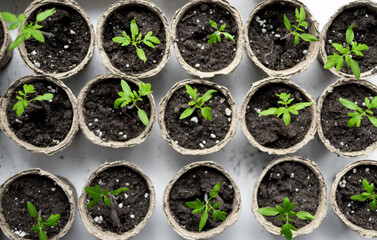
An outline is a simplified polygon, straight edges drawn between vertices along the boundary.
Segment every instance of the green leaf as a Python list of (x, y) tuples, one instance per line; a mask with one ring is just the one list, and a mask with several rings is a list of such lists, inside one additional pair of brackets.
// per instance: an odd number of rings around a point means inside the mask
[(358, 64), (355, 60), (351, 59), (349, 64), (353, 73), (357, 79), (360, 79), (360, 69)]
[(287, 212), (291, 212), (296, 206), (298, 204), (294, 203), (291, 203), (293, 204), (290, 204), (289, 208), (286, 209)]
[(306, 28), (308, 25), (309, 24), (305, 21), (302, 21), (301, 24), (302, 27)]
[(284, 23), (285, 27), (289, 30), (287, 31), (290, 31), (292, 26), (291, 27), (291, 23), (290, 23), (288, 18), (287, 18), (285, 14), (284, 15)]
[(377, 108), (377, 96), (373, 98), (370, 105), (370, 108)]
[(208, 212), (206, 211), (205, 210), (201, 216), (201, 219), (199, 225), (199, 232), (201, 232), (201, 231), (205, 225), (207, 221), (208, 217)]
[(217, 23), (211, 20), (210, 19), (209, 23), (211, 26), (217, 30), (218, 28), (218, 27)]
[(16, 15), (13, 14), (8, 12), (1, 12), (1, 16), (4, 21), (11, 23), (19, 23), (19, 21)]
[(99, 197), (95, 198), (88, 203), (87, 206), (90, 210), (91, 210), (93, 206), (97, 204), (102, 198), (103, 197)]
[(43, 231), (39, 231), (39, 240), (48, 240), (48, 237), (45, 231), (41, 230)]
[(372, 193), (373, 195), (373, 188), (371, 188), (367, 180), (365, 178), (362, 180), (362, 184), (364, 188), (368, 193)]
[(290, 123), (291, 119), (290, 113), (288, 112), (284, 112), (283, 117), (284, 122), (287, 127)]
[(267, 216), (275, 216), (280, 213), (276, 208), (267, 207), (265, 208), (260, 208), (256, 211), (262, 215)]
[(188, 202), (184, 203), (187, 204), (185, 205), (192, 209), (199, 209), (203, 207), (204, 206), (205, 206), (204, 202), (201, 202), (198, 198), (196, 201), (192, 202)]
[(106, 205), (106, 206), (110, 207), (111, 202), (109, 198), (105, 196), (104, 198), (104, 202)]
[(343, 98), (340, 98), (339, 100), (341, 104), (349, 109), (354, 110), (358, 110), (358, 108), (357, 104), (356, 104), (353, 102)]
[(225, 39), (232, 40), (234, 43), (235, 41), (234, 37), (230, 34), (226, 32), (221, 33), (227, 38)]
[(148, 94), (154, 92), (152, 91), (151, 90), (151, 84), (147, 83), (145, 84), (142, 82), (140, 82), (139, 89), (139, 95), (142, 96), (147, 96)]
[(312, 215), (308, 212), (304, 211), (300, 211), (298, 212), (297, 212), (296, 216), (301, 219), (304, 220), (312, 220), (316, 219), (316, 217)]
[(134, 18), (131, 22), (130, 29), (131, 27), (132, 39), (134, 40), (137, 35), (139, 34), (139, 30), (136, 22), (136, 18)]
[(205, 205), (203, 205), (203, 206), (193, 210), (192, 213), (195, 214), (202, 213), (204, 211), (205, 207)]
[(130, 44), (131, 43), (131, 39), (127, 38), (129, 39), (122, 37), (115, 37), (111, 40), (117, 43), (121, 43), (123, 45), (121, 46), (126, 46)]
[(284, 235), (287, 240), (291, 240), (292, 238), (292, 232), (290, 227), (288, 225), (290, 224), (286, 224), (282, 226), (281, 229), (280, 234), (283, 235)]
[(224, 31), (226, 27), (226, 24), (224, 24), (220, 27), (219, 31)]
[(346, 32), (346, 40), (349, 45), (354, 39), (354, 33), (352, 29), (353, 28), (355, 24), (354, 23), (349, 27), (348, 28)]
[(296, 46), (298, 44), (299, 40), (299, 38), (300, 38), (298, 34), (295, 34), (294, 46)]
[(160, 44), (160, 40), (156, 37), (154, 36), (152, 36), (148, 38), (149, 41), (155, 44)]
[(212, 116), (210, 112), (211, 112), (212, 108), (208, 107), (203, 107), (205, 108), (201, 108), (201, 113), (203, 117), (207, 120), (212, 121)]
[(214, 210), (215, 209), (218, 208), (220, 206), (221, 202), (221, 201), (218, 202), (213, 205)]
[(34, 217), (32, 218), (38, 219), (38, 212), (36, 208), (31, 202), (27, 201), (27, 209), (31, 217)]
[(197, 93), (197, 89), (194, 90), (190, 85), (187, 84), (185, 85), (186, 89), (186, 93), (190, 94), (188, 95), (191, 96), (193, 100), (196, 100), (198, 95)]
[(300, 20), (303, 21), (305, 20), (306, 16), (306, 14), (304, 9), (301, 5), (300, 12)]
[(347, 53), (347, 49), (342, 46), (344, 45), (336, 43), (332, 43), (332, 46), (339, 52), (341, 53), (339, 54), (343, 54)]
[(343, 58), (343, 57), (335, 53), (333, 55), (329, 55), (327, 58), (327, 62), (323, 65), (324, 69), (329, 69), (337, 65), (339, 60), (339, 58)]
[(26, 40), (26, 36), (23, 34), (19, 34), (21, 35), (18, 35), (16, 39), (12, 42), (9, 48), (9, 50), (12, 50), (20, 45)]
[[(357, 123), (359, 120), (360, 119), (356, 116), (352, 118), (348, 121), (347, 126), (349, 127), (353, 127), (356, 123), (357, 125)], [(359, 124), (360, 126), (360, 123)]]
[(352, 195), (350, 199), (354, 201), (361, 201), (361, 202), (366, 200), (370, 197), (366, 197), (361, 195)]
[(222, 221), (226, 220), (227, 213), (223, 211), (217, 210), (216, 209), (213, 213), (213, 221), (216, 221), (218, 219)]
[(208, 45), (212, 44), (217, 42), (217, 35), (218, 34), (214, 33), (210, 35), (210, 38), (207, 42)]
[(377, 209), (377, 202), (375, 198), (374, 197), (371, 203), (370, 201), (371, 210), (374, 211)]
[(127, 95), (125, 96), (130, 96), (132, 91), (131, 90), (130, 86), (128, 84), (125, 80), (121, 80), (121, 85), (123, 92)]
[(119, 188), (115, 190), (114, 190), (109, 194), (115, 196), (123, 192), (129, 192), (129, 188), (125, 187), (120, 187), (122, 188)]
[(145, 53), (141, 48), (137, 48), (136, 51), (139, 58), (144, 61), (144, 64), (147, 60)]
[(143, 124), (148, 127), (149, 125), (149, 120), (147, 115), (144, 110), (140, 109), (138, 109), (138, 115)]
[(273, 107), (271, 108), (270, 108), (266, 110), (259, 112), (258, 114), (262, 116), (273, 115), (277, 113), (275, 112), (279, 109), (277, 108)]
[(35, 98), (32, 100), (39, 100), (37, 101), (47, 100), (51, 100), (53, 98), (53, 94), (49, 93), (47, 93), (43, 95), (39, 95)]
[(219, 181), (213, 188), (210, 193), (211, 194), (209, 194), (211, 198), (214, 198), (218, 196), (218, 193), (221, 187), (221, 183)]
[[(26, 101), (19, 101), (13, 106), (12, 110), (16, 110), (16, 112), (17, 116), (21, 116), (23, 114), (24, 110), (24, 102)], [(26, 103), (27, 105), (27, 102)]]
[(57, 215), (51, 214), (50, 216), (44, 224), (47, 226), (57, 226), (58, 221), (59, 221), (61, 216), (59, 215), (61, 214), (55, 214)]
[(151, 42), (145, 39), (144, 38), (143, 43), (149, 47), (154, 48), (155, 48), (154, 44)]
[(372, 124), (377, 127), (377, 118), (376, 118), (372, 116), (367, 116)]
[(288, 197), (285, 197), (283, 201), (283, 207), (285, 210), (289, 208), (290, 204), (290, 201)]
[(206, 102), (211, 98), (213, 93), (217, 92), (216, 90), (210, 89), (212, 90), (208, 90), (205, 94), (203, 94), (202, 98), (202, 102)]
[(31, 32), (32, 36), (38, 41), (44, 43), (45, 41), (45, 39), (42, 33), (40, 33), (42, 32), (38, 30), (34, 30), (32, 31)]
[(180, 115), (180, 119), (183, 119), (188, 117), (194, 112), (195, 108), (195, 107), (193, 108), (188, 108)]
[(44, 20), (55, 13), (55, 8), (52, 8), (38, 14), (36, 20), (36, 22), (39, 22)]
[(300, 102), (302, 103), (298, 103), (292, 106), (290, 107), (292, 107), (296, 110), (300, 110), (310, 106), (314, 103), (312, 102)]
[(341, 56), (338, 60), (336, 67), (336, 70), (339, 72), (340, 71), (342, 66), (343, 66), (344, 62), (343, 56), (342, 58)]
[(317, 40), (319, 39), (314, 36), (310, 34), (306, 33), (303, 33), (300, 35), (303, 40), (306, 41), (310, 42), (313, 41), (319, 41)]
[(358, 47), (354, 48), (356, 49), (354, 50), (361, 51), (369, 50), (369, 47), (365, 44), (360, 44), (356, 46)]
[(9, 30), (13, 30), (19, 27), (20, 23), (13, 23), (15, 24), (11, 24), (8, 28)]

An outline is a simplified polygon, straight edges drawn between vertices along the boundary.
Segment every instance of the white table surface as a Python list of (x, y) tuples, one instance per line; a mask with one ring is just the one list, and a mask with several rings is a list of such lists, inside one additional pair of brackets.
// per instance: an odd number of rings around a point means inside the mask
[[(219, 240), (232, 239), (242, 240), (251, 239), (283, 239), (282, 237), (271, 235), (257, 222), (251, 210), (251, 204), (254, 185), (262, 170), (270, 161), (277, 157), (260, 152), (249, 144), (242, 132), (239, 124), (234, 138), (222, 151), (206, 156), (183, 156), (173, 150), (161, 137), (161, 132), (156, 121), (152, 133), (143, 144), (132, 148), (122, 149), (109, 149), (95, 145), (86, 139), (80, 131), (70, 146), (65, 150), (50, 157), (34, 154), (19, 147), (4, 134), (0, 132), (0, 184), (18, 172), (30, 168), (38, 167), (57, 175), (63, 176), (72, 182), (80, 195), (85, 182), (93, 171), (106, 161), (127, 160), (139, 166), (151, 179), (156, 190), (156, 206), (155, 211), (148, 224), (134, 239), (142, 239), (147, 240), (162, 239), (166, 240), (181, 239), (170, 227), (165, 218), (162, 208), (163, 190), (176, 173), (184, 166), (195, 161), (210, 160), (219, 162), (232, 176), (240, 188), (242, 197), (242, 210), (238, 221), (222, 234), (214, 238)], [(244, 50), (243, 59), (237, 69), (229, 76), (216, 77), (214, 81), (229, 88), (239, 108), (246, 94), (252, 83), (267, 76), (251, 62)], [(347, 164), (358, 159), (346, 159), (329, 152), (317, 137), (295, 154), (315, 161), (324, 175), (330, 193), (330, 187), (336, 173)], [(306, 89), (317, 99), (325, 88), (338, 79), (331, 72), (323, 69), (319, 61), (315, 60), (311, 66), (304, 72), (291, 78), (294, 82)], [(171, 51), (172, 56), (164, 69), (155, 77), (143, 81), (151, 83), (156, 103), (164, 96), (174, 83), (181, 80), (191, 78), (182, 68)], [(331, 239), (362, 239), (350, 230), (333, 212), (328, 205), (328, 214), (320, 226), (312, 234), (299, 237), (296, 239), (312, 239), (316, 240)], [(96, 76), (107, 72), (104, 67), (96, 48), (92, 59), (83, 71), (64, 81), (76, 96), (85, 83)], [(13, 81), (23, 76), (33, 74), (23, 63), (18, 51), (14, 51), (14, 55), (9, 65), (4, 69), (0, 70), (0, 93), (2, 96)], [(314, 16), (320, 24), (320, 31), (332, 14), (341, 6), (349, 2), (349, 0), (301, 0), (307, 5)], [(79, 4), (85, 9), (95, 26), (100, 15), (115, 1), (105, 0), (78, 0)], [(85, 230), (78, 212), (73, 226), (64, 239), (75, 240), (83, 240), (96, 239)], [(185, 4), (188, 0), (153, 0), (166, 15), (170, 22), (176, 10)], [(0, 0), (0, 11), (8, 11), (19, 14), (23, 11), (31, 1), (23, 0)], [(230, 0), (231, 4), (238, 8), (245, 22), (254, 7), (261, 1), (257, 0)], [(364, 159), (375, 159), (375, 153)], [(377, 76), (369, 80), (376, 84)], [(0, 239), (8, 239), (3, 235), (0, 231)], [(11, 37), (15, 38), (14, 30)]]

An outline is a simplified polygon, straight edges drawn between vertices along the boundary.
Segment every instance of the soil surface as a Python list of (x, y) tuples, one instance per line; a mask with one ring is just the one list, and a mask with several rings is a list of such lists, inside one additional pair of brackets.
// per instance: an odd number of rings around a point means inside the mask
[[(217, 202), (221, 201), (219, 210), (227, 212), (228, 216), (233, 210), (234, 194), (234, 190), (229, 179), (224, 176), (221, 172), (216, 169), (209, 167), (197, 167), (183, 174), (174, 184), (171, 189), (169, 197), (169, 204), (170, 210), (175, 220), (185, 229), (194, 232), (199, 232), (199, 223), (201, 219), (201, 214), (193, 214), (192, 209), (187, 206), (185, 202), (191, 202), (196, 200), (196, 197), (202, 201), (205, 200), (206, 193), (209, 199), (209, 193), (218, 182), (221, 182), (221, 187), (218, 196), (211, 200), (211, 206)], [(213, 210), (210, 210), (207, 222), (202, 231), (207, 231), (217, 227), (223, 222), (221, 220), (213, 221), (212, 216)]]
[(110, 192), (119, 188), (124, 187), (129, 188), (129, 192), (123, 192), (114, 197), (110, 197), (111, 203), (110, 207), (106, 206), (102, 200), (92, 208), (89, 212), (96, 224), (104, 231), (109, 231), (120, 234), (124, 233), (136, 227), (145, 217), (149, 209), (150, 203), (150, 194), (147, 183), (141, 175), (128, 167), (120, 166), (115, 167), (112, 167), (98, 174), (90, 185), (93, 187), (97, 184), (102, 190), (109, 189)]
[(28, 18), (28, 22), (35, 21), (37, 14), (54, 7), (56, 8), (56, 12), (45, 20), (38, 23), (39, 25), (43, 26), (42, 31), (55, 35), (56, 36), (50, 37), (45, 35), (45, 43), (42, 43), (32, 38), (24, 42), (27, 51), (29, 60), (38, 68), (48, 73), (58, 73), (67, 72), (73, 69), (79, 65), (87, 55), (91, 38), (89, 28), (84, 18), (73, 8), (62, 5), (49, 4), (39, 8)]
[(336, 201), (341, 211), (348, 220), (357, 225), (365, 229), (372, 230), (377, 230), (376, 211), (372, 212), (370, 209), (370, 199), (363, 202), (353, 201), (349, 198), (354, 195), (359, 195), (363, 192), (366, 192), (362, 185), (362, 179), (366, 179), (370, 183), (377, 184), (377, 167), (372, 165), (361, 165), (363, 166), (358, 166), (347, 172), (341, 179), (338, 185), (336, 192)]
[[(220, 70), (228, 66), (233, 61), (236, 52), (239, 29), (236, 21), (229, 11), (218, 4), (211, 3), (211, 4), (202, 3), (192, 7), (186, 12), (180, 20), (177, 25), (176, 39), (179, 51), (185, 61), (192, 67), (204, 72), (208, 72)], [(221, 34), (221, 42), (217, 42), (210, 45), (207, 44), (210, 35), (216, 32), (216, 29), (209, 24), (210, 19), (218, 24), (218, 29), (224, 24), (226, 24), (225, 32), (227, 32), (233, 36), (236, 42), (227, 39)]]
[[(370, 49), (366, 51), (363, 51), (364, 57), (352, 54), (352, 58), (357, 61), (360, 67), (361, 73), (368, 71), (377, 66), (377, 41), (376, 43), (377, 35), (377, 13), (364, 8), (357, 7), (345, 10), (336, 17), (326, 33), (325, 42), (326, 55), (331, 55), (335, 52), (341, 54), (330, 44), (335, 43), (343, 44), (346, 47), (346, 29), (353, 23), (355, 23), (353, 30), (355, 34), (354, 42), (366, 44)], [(345, 63), (340, 71), (349, 74), (353, 74), (351, 69)], [(377, 72), (377, 69), (373, 70)]]
[(37, 211), (41, 210), (41, 216), (44, 222), (49, 218), (51, 214), (60, 214), (61, 217), (57, 227), (48, 227), (45, 229), (49, 239), (50, 239), (57, 235), (64, 228), (68, 221), (70, 216), (70, 206), (68, 198), (64, 191), (52, 180), (50, 178), (34, 174), (30, 174), (19, 178), (9, 185), (9, 188), (6, 190), (1, 202), (3, 210), (2, 214), (4, 215), (6, 221), (9, 225), (11, 230), (19, 237), (26, 233), (25, 238), (30, 239), (39, 239), (38, 233), (32, 233), (30, 230), (38, 221), (30, 216), (27, 209), (27, 201), (31, 202), (36, 207)]
[[(282, 70), (292, 68), (300, 62), (306, 60), (306, 55), (308, 54), (310, 43), (305, 41), (300, 38), (298, 45), (294, 46), (294, 34), (284, 39), (280, 39), (289, 34), (289, 30), (285, 27), (283, 19), (284, 13), (292, 24), (297, 24), (295, 14), (296, 6), (284, 3), (276, 2), (267, 6), (258, 12), (250, 23), (248, 32), (250, 41), (249, 43), (253, 52), (260, 62), (267, 68), (275, 70)], [(308, 24), (307, 30), (309, 29), (313, 23), (307, 18), (306, 20)], [(304, 33), (316, 34), (304, 29)]]
[[(260, 184), (257, 197), (259, 208), (266, 207), (274, 207), (278, 205), (282, 206), (283, 201), (285, 197), (289, 198), (291, 203), (297, 203), (294, 212), (302, 211), (306, 211), (310, 213), (314, 216), (316, 214), (319, 203), (320, 191), (321, 191), (319, 181), (310, 168), (300, 163), (294, 162), (284, 162), (276, 165), (267, 172)], [(301, 228), (310, 223), (312, 221), (306, 220), (302, 220), (296, 217), (291, 217), (295, 222), (292, 224), (297, 228)], [(279, 221), (277, 216), (264, 216), (265, 218), (276, 226), (280, 227), (286, 222)]]
[[(186, 88), (183, 86), (175, 91), (170, 98), (165, 109), (165, 123), (168, 133), (177, 144), (187, 149), (197, 149), (210, 148), (212, 147), (224, 139), (229, 130), (232, 117), (232, 112), (225, 96), (219, 91), (213, 94), (211, 99), (204, 104), (203, 107), (211, 107), (212, 122), (204, 119), (199, 109), (195, 110), (192, 115), (184, 119), (179, 119), (181, 114), (189, 107), (188, 104), (192, 99), (186, 92)], [(207, 86), (193, 84), (195, 85), (190, 85), (193, 89), (197, 89), (199, 97), (212, 88)]]
[[(114, 109), (114, 103), (116, 99), (121, 97), (117, 93), (122, 92), (121, 83), (121, 79), (107, 79), (95, 84), (87, 93), (84, 103), (84, 113), (86, 125), (97, 136), (106, 141), (112, 140), (113, 141), (127, 141), (140, 135), (146, 127), (139, 118), (137, 112), (138, 112), (137, 108), (131, 105), (122, 108)], [(150, 103), (147, 97), (142, 97), (143, 101), (138, 101), (137, 105), (147, 113), (148, 118), (150, 117), (151, 111)], [(127, 82), (131, 89), (138, 91), (139, 87), (128, 81)]]
[(271, 148), (283, 149), (291, 147), (302, 141), (305, 137), (311, 125), (313, 111), (311, 106), (300, 110), (298, 115), (291, 114), (291, 122), (287, 127), (284, 123), (282, 116), (278, 118), (274, 115), (264, 116), (260, 116), (258, 113), (273, 107), (278, 108), (284, 106), (278, 103), (280, 99), (276, 94), (286, 93), (291, 94), (291, 98), (295, 98), (289, 106), (302, 102), (310, 102), (307, 98), (297, 90), (285, 84), (279, 83), (271, 83), (260, 88), (251, 98), (247, 106), (245, 119), (248, 130), (257, 142), (263, 146)]
[[(352, 118), (348, 116), (348, 113), (355, 112), (347, 108), (340, 103), (339, 99), (342, 98), (349, 100), (353, 102), (357, 102), (358, 106), (366, 110), (362, 105), (367, 97), (371, 99), (377, 95), (374, 91), (361, 85), (355, 84), (346, 84), (335, 88), (332, 92), (327, 95), (323, 102), (323, 105), (321, 113), (321, 121), (323, 133), (326, 139), (336, 148), (346, 152), (351, 152), (364, 150), (373, 143), (377, 141), (377, 128), (370, 122), (368, 118), (364, 117), (362, 118), (360, 127), (353, 126), (348, 128), (347, 123)], [(372, 109), (374, 117), (377, 115), (377, 109)]]
[[(111, 13), (104, 25), (103, 36), (103, 47), (110, 60), (111, 63), (114, 67), (127, 74), (136, 74), (146, 72), (157, 67), (163, 57), (166, 46), (166, 35), (164, 25), (159, 16), (148, 8), (142, 5), (133, 5), (121, 8)], [(144, 50), (147, 59), (146, 63), (137, 56), (135, 45), (131, 44), (127, 46), (121, 46), (121, 44), (111, 41), (115, 37), (122, 37), (122, 31), (124, 31), (131, 37), (131, 32), (130, 27), (131, 21), (136, 17), (136, 22), (139, 29), (139, 33), (142, 33), (142, 39), (150, 31), (160, 40), (160, 44), (155, 44), (155, 48), (148, 47), (144, 44), (138, 44), (138, 47)]]
[(72, 126), (73, 118), (73, 108), (66, 92), (62, 88), (51, 82), (41, 80), (37, 80), (27, 83), (33, 85), (36, 92), (28, 95), (28, 99), (33, 99), (38, 95), (42, 95), (46, 93), (52, 93), (54, 96), (52, 100), (46, 101), (33, 101), (32, 104), (41, 108), (34, 107), (29, 104), (22, 115), (18, 117), (15, 110), (11, 110), (17, 101), (18, 91), (23, 90), (22, 86), (18, 86), (13, 93), (7, 108), (7, 116), (10, 127), (17, 137), (26, 142), (39, 147), (50, 147), (58, 144), (65, 139)]
[(5, 36), (5, 35), (2, 22), (0, 20), (0, 48), (1, 48), (4, 42)]

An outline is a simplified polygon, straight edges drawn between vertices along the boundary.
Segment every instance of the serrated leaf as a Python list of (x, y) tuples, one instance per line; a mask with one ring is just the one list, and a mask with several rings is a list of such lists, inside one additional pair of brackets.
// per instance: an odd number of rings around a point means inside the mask
[(1, 16), (4, 21), (11, 23), (19, 23), (19, 21), (16, 15), (13, 14), (8, 12), (1, 12)]
[(281, 212), (275, 208), (267, 207), (265, 208), (260, 208), (256, 211), (262, 215), (267, 216), (275, 216)]
[(57, 215), (51, 214), (50, 216), (44, 224), (44, 225), (49, 226), (57, 226), (58, 221), (59, 221), (61, 216), (59, 215), (61, 214), (55, 214)]
[(114, 190), (109, 194), (115, 196), (123, 192), (128, 192), (129, 190), (130, 189), (126, 187), (122, 187), (117, 189), (115, 190)]
[(354, 39), (354, 33), (352, 29), (353, 28), (355, 24), (354, 23), (349, 27), (347, 28), (346, 33), (346, 41), (349, 45)]
[(217, 210), (216, 211), (215, 209), (214, 214), (216, 213), (216, 219), (214, 216), (213, 219), (215, 222), (217, 217), (218, 219), (222, 221), (226, 220), (227, 213), (223, 211)]
[(193, 210), (192, 212), (193, 214), (202, 213), (204, 211), (205, 207), (204, 204), (203, 206)]
[(339, 58), (336, 66), (336, 70), (339, 72), (341, 69), (344, 63), (344, 60), (342, 56), (341, 58)]
[(35, 98), (33, 99), (36, 100), (40, 101), (45, 100), (49, 100), (53, 99), (53, 94), (49, 93), (47, 93), (43, 95), (39, 95)]
[(214, 198), (218, 196), (218, 193), (221, 187), (221, 183), (219, 181), (213, 188), (210, 192), (210, 194), (209, 194), (211, 198)]
[(27, 209), (31, 217), (34, 217), (32, 218), (38, 219), (38, 212), (36, 208), (31, 202), (27, 201)]
[(327, 62), (323, 65), (324, 69), (329, 69), (337, 65), (339, 60), (339, 58), (343, 58), (343, 57), (335, 53), (334, 54), (327, 57)]
[(214, 33), (210, 35), (210, 38), (207, 42), (208, 45), (212, 44), (217, 42), (217, 35), (218, 34)]
[(301, 5), (300, 12), (300, 20), (303, 21), (305, 20), (306, 16), (306, 14), (304, 9)]
[(339, 52), (341, 53), (339, 54), (345, 54), (347, 51), (347, 49), (342, 46), (344, 45), (336, 43), (332, 43), (332, 46)]
[(355, 50), (360, 51), (370, 50), (369, 49), (369, 47), (365, 44), (358, 44), (356, 48), (355, 49)]
[(192, 97), (192, 99), (196, 100), (198, 95), (197, 94), (197, 89), (194, 90), (190, 85), (186, 84), (185, 86), (186, 90), (186, 93), (190, 94), (188, 95)]
[(203, 117), (207, 120), (212, 121), (212, 116), (210, 112), (211, 112), (212, 108), (208, 107), (203, 107), (205, 108), (201, 108), (201, 113)]
[(289, 208), (290, 204), (290, 201), (288, 197), (285, 197), (283, 201), (283, 207), (285, 210)]
[(370, 108), (377, 108), (377, 96), (373, 98), (370, 105)]
[(143, 43), (149, 47), (154, 48), (155, 48), (154, 44), (151, 42), (145, 39), (144, 38)]
[(217, 208), (221, 205), (221, 201), (218, 202), (213, 205), (214, 210), (215, 209)]
[(285, 14), (284, 15), (284, 19), (283, 17), (285, 27), (289, 30), (287, 31), (290, 31), (292, 27), (290, 22), (288, 18), (287, 18)]
[(376, 118), (372, 116), (367, 116), (372, 124), (377, 127), (377, 118)]
[(38, 14), (36, 18), (36, 22), (39, 22), (44, 20), (55, 13), (55, 8), (52, 8)]

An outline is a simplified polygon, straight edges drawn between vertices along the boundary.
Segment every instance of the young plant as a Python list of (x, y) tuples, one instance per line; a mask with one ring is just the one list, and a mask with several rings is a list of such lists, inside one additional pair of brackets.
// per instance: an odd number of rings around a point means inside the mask
[(132, 43), (135, 46), (138, 57), (146, 63), (147, 59), (144, 50), (138, 47), (142, 43), (143, 43), (149, 47), (154, 48), (155, 48), (155, 44), (160, 44), (160, 40), (156, 37), (151, 35), (154, 33), (150, 31), (144, 36), (144, 40), (142, 37), (142, 33), (139, 33), (139, 30), (136, 22), (136, 18), (134, 18), (131, 22), (130, 26), (131, 32), (131, 37), (124, 31), (122, 31), (122, 37), (115, 37), (111, 40), (113, 41), (122, 45), (120, 46), (127, 46)]
[(218, 26), (219, 25), (215, 22), (211, 20), (210, 19), (209, 23), (212, 27), (216, 29), (216, 31), (209, 36), (210, 38), (207, 42), (207, 44), (212, 44), (218, 42), (216, 41), (221, 42), (221, 35), (224, 35), (226, 39), (231, 40), (234, 42), (235, 42), (234, 37), (230, 34), (229, 33), (224, 31), (226, 27), (226, 24), (223, 24), (220, 28), (219, 30)]
[(279, 108), (273, 107), (263, 111), (259, 112), (259, 115), (264, 116), (270, 115), (274, 115), (278, 118), (282, 115), (283, 115), (283, 119), (286, 126), (290, 124), (291, 118), (291, 113), (297, 115), (298, 115), (298, 111), (303, 109), (313, 104), (313, 102), (304, 102), (298, 103), (289, 107), (288, 106), (294, 99), (295, 98), (290, 98), (291, 94), (283, 93), (279, 94), (275, 94), (281, 99), (277, 102), (282, 105), (284, 106)]
[(139, 108), (136, 103), (138, 102), (136, 101), (142, 101), (142, 96), (146, 96), (150, 93), (152, 93), (151, 88), (151, 84), (147, 83), (147, 84), (140, 82), (138, 93), (134, 90), (133, 92), (125, 80), (121, 80), (121, 85), (123, 92), (119, 92), (118, 94), (121, 98), (116, 99), (114, 103), (114, 107), (116, 110), (119, 106), (122, 108), (132, 102), (132, 105), (136, 107), (138, 110), (138, 114), (139, 118), (145, 126), (149, 126), (149, 120), (147, 115), (144, 110)]
[(53, 98), (53, 94), (49, 93), (47, 93), (43, 95), (39, 95), (32, 99), (28, 100), (27, 98), (28, 98), (27, 94), (35, 93), (34, 85), (30, 84), (25, 84), (24, 83), (23, 88), (24, 91), (18, 91), (19, 96), (15, 96), (19, 101), (14, 105), (12, 109), (16, 111), (17, 116), (21, 116), (24, 112), (25, 108), (27, 108), (29, 105), (35, 108), (42, 108), (40, 107), (35, 105), (30, 102), (37, 101), (50, 100)]
[[(345, 49), (342, 44), (332, 43), (332, 46), (342, 55), (339, 55), (335, 52), (327, 57), (328, 61), (325, 63), (324, 68), (329, 69), (336, 66), (336, 70), (339, 72), (342, 67), (344, 63), (344, 57), (348, 67), (350, 67), (354, 75), (358, 79), (360, 79), (360, 69), (359, 65), (356, 61), (352, 59), (352, 52), (358, 56), (364, 56), (362, 52), (370, 49), (366, 44), (358, 44), (354, 39), (354, 33), (352, 29), (355, 25), (354, 23), (346, 30), (346, 39), (347, 45)], [(349, 47), (352, 42), (352, 48)]]
[(286, 197), (283, 201), (283, 205), (282, 207), (278, 205), (277, 204), (275, 208), (268, 207), (264, 208), (260, 208), (256, 211), (260, 214), (266, 216), (274, 216), (279, 215), (279, 220), (285, 222), (285, 224), (281, 227), (280, 234), (285, 236), (286, 240), (291, 240), (292, 238), (292, 230), (297, 232), (297, 230), (291, 223), (295, 222), (291, 217), (295, 216), (300, 219), (305, 220), (314, 220), (316, 216), (312, 216), (309, 212), (303, 211), (295, 212), (293, 211), (296, 205), (296, 203), (290, 203), (290, 201), (288, 197)]
[(365, 178), (362, 180), (362, 184), (366, 192), (363, 192), (359, 195), (357, 195), (351, 196), (351, 200), (363, 202), (369, 199), (371, 200), (370, 205), (370, 207), (371, 211), (375, 211), (377, 208), (377, 194), (375, 194), (374, 189), (374, 183), (369, 184), (367, 180)]
[(197, 198), (196, 197), (196, 201), (192, 202), (186, 202), (186, 204), (189, 208), (193, 209), (192, 213), (195, 214), (201, 213), (201, 219), (199, 225), (199, 232), (201, 232), (207, 221), (208, 217), (210, 211), (213, 210), (212, 215), (213, 221), (215, 221), (218, 219), (222, 221), (226, 220), (227, 213), (218, 209), (221, 204), (221, 200), (213, 205), (211, 205), (211, 200), (217, 197), (221, 186), (221, 182), (218, 182), (209, 193), (209, 200), (206, 192), (204, 202)]
[(110, 197), (114, 197), (123, 192), (127, 192), (130, 190), (126, 187), (122, 187), (112, 191), (113, 192), (109, 192), (108, 188), (103, 191), (102, 190), (97, 184), (95, 187), (85, 187), (85, 191), (88, 195), (88, 199), (92, 199), (87, 205), (87, 207), (91, 210), (93, 206), (97, 204), (102, 198), (106, 206), (110, 207), (110, 202), (111, 204)]
[(38, 23), (44, 20), (49, 17), (55, 13), (55, 8), (52, 8), (40, 13), (37, 15), (35, 23), (25, 23), (25, 16), (23, 13), (18, 16), (8, 12), (1, 12), (1, 16), (6, 22), (12, 23), (8, 29), (13, 30), (21, 26), (21, 30), (20, 33), (15, 40), (10, 44), (9, 50), (12, 50), (21, 44), (26, 40), (27, 40), (31, 37), (35, 38), (38, 41), (44, 43), (45, 41), (44, 35), (51, 37), (55, 36), (50, 33), (44, 32), (40, 30), (44, 27), (38, 24)]
[(39, 234), (39, 239), (42, 240), (48, 240), (48, 237), (46, 233), (46, 227), (56, 227), (60, 219), (60, 214), (55, 214), (57, 215), (51, 214), (50, 217), (45, 221), (44, 222), (41, 216), (42, 211), (41, 210), (37, 211), (36, 207), (30, 202), (28, 200), (27, 205), (27, 209), (31, 217), (32, 217), (37, 220), (37, 224), (36, 224), (29, 230), (32, 232), (38, 232)]
[(373, 125), (377, 127), (377, 118), (373, 117), (373, 112), (369, 109), (377, 108), (377, 96), (372, 99), (372, 101), (371, 102), (369, 98), (365, 98), (365, 103), (366, 110), (364, 110), (357, 105), (357, 104), (346, 99), (340, 98), (339, 100), (342, 105), (351, 110), (354, 110), (354, 112), (348, 113), (348, 116), (353, 117), (348, 121), (347, 125), (348, 127), (352, 127), (356, 124), (357, 127), (360, 127), (361, 121), (363, 117), (363, 116), (367, 117)]
[(214, 93), (218, 91), (212, 89), (207, 91), (207, 92), (200, 97), (198, 97), (197, 89), (193, 89), (192, 87), (187, 84), (184, 86), (186, 87), (186, 91), (193, 100), (194, 101), (189, 102), (188, 105), (193, 107), (188, 108), (181, 114), (180, 119), (183, 119), (189, 117), (193, 113), (196, 108), (201, 109), (201, 113), (204, 118), (209, 120), (212, 121), (212, 116), (210, 112), (211, 112), (212, 108), (210, 107), (203, 107), (204, 103), (208, 101), (212, 96), (213, 92)]
[(318, 39), (314, 36), (308, 33), (298, 33), (305, 31), (301, 28), (306, 28), (308, 24), (305, 20), (306, 16), (305, 10), (302, 6), (299, 11), (296, 7), (295, 12), (296, 18), (296, 22), (298, 22), (298, 25), (292, 25), (284, 13), (284, 24), (287, 29), (289, 33), (281, 38), (282, 40), (286, 38), (291, 35), (295, 35), (294, 46), (296, 46), (297, 45), (300, 39), (300, 38), (305, 41), (309, 42), (314, 41), (318, 41)]

